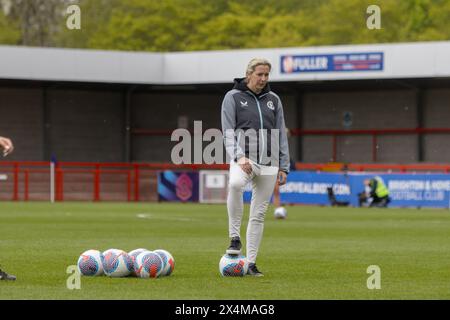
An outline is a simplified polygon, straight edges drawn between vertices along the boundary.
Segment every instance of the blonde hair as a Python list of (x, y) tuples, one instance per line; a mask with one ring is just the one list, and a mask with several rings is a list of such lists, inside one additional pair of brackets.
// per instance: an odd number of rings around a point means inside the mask
[(265, 65), (269, 67), (269, 70), (271, 70), (271, 64), (267, 59), (261, 58), (255, 58), (251, 59), (247, 66), (246, 72), (246, 76), (248, 76), (254, 72), (257, 66), (261, 65)]

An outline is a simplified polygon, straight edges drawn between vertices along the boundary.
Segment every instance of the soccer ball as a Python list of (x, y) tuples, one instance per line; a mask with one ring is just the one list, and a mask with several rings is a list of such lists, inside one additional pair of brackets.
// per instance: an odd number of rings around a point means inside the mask
[(149, 250), (142, 248), (137, 249), (133, 250), (128, 253), (129, 257), (130, 257), (133, 264), (133, 270), (130, 275), (133, 276), (137, 277), (138, 276), (135, 269), (134, 268), (136, 259), (139, 254), (145, 251), (149, 251)]
[(277, 207), (274, 212), (274, 217), (277, 219), (286, 219), (287, 217), (287, 210), (283, 207)]
[(232, 255), (226, 254), (221, 257), (219, 264), (219, 271), (222, 276), (243, 276), (247, 274), (248, 266), (248, 262), (245, 256), (241, 255)]
[(168, 276), (173, 272), (175, 264), (175, 261), (172, 255), (167, 251), (162, 249), (157, 249), (159, 250), (154, 250), (153, 252), (157, 253), (161, 258), (163, 262), (163, 269), (161, 273), (161, 276)]
[(160, 276), (163, 269), (163, 261), (160, 256), (156, 253), (152, 251), (144, 251), (137, 256), (135, 262), (134, 268), (137, 275), (142, 278), (155, 278)]
[(92, 249), (86, 251), (81, 254), (78, 260), (77, 264), (80, 274), (87, 276), (97, 276), (103, 274), (104, 270), (103, 269), (103, 256), (101, 252), (97, 250)]
[(103, 261), (103, 265), (104, 271), (107, 276), (114, 277), (125, 277), (129, 275), (133, 270), (133, 264), (131, 259), (129, 255), (125, 251), (118, 249), (109, 249), (102, 253), (104, 257)]

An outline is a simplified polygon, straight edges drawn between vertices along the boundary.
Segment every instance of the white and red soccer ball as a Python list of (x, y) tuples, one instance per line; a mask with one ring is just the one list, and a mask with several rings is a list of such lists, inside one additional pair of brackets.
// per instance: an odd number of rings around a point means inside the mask
[(132, 276), (138, 277), (135, 266), (136, 266), (136, 259), (139, 254), (146, 251), (150, 251), (144, 248), (138, 248), (140, 249), (136, 249), (129, 252), (128, 254), (130, 257), (132, 261), (133, 265), (133, 271), (129, 274)]
[(143, 278), (156, 278), (162, 276), (168, 276), (173, 272), (175, 264), (174, 258), (167, 250), (161, 249), (150, 251), (144, 248), (141, 248), (130, 251), (129, 253), (119, 249), (108, 249), (102, 253), (98, 250), (91, 249), (84, 252), (79, 257), (77, 264), (80, 274), (88, 276), (96, 276), (104, 274), (111, 277), (125, 277), (130, 275)]
[(160, 276), (163, 270), (164, 265), (163, 261), (160, 256), (156, 253), (152, 251), (142, 251), (136, 258), (134, 264), (134, 270), (137, 276), (141, 278), (156, 278)]
[(226, 254), (221, 257), (219, 264), (219, 271), (222, 276), (226, 277), (230, 276), (235, 277), (241, 277), (247, 274), (248, 266), (248, 262), (245, 256), (241, 255), (232, 255)]
[(109, 249), (103, 252), (103, 266), (104, 272), (107, 276), (114, 277), (125, 277), (131, 274), (133, 270), (133, 264), (132, 260), (128, 254), (128, 253), (122, 250), (118, 249)]
[(103, 254), (98, 250), (91, 249), (82, 253), (79, 258), (77, 262), (77, 266), (80, 274), (87, 276), (97, 276), (102, 275), (104, 271), (103, 266)]
[(277, 219), (286, 219), (287, 217), (287, 211), (285, 207), (277, 207), (274, 212), (274, 217)]
[(168, 276), (173, 272), (175, 265), (175, 261), (171, 253), (166, 250), (162, 249), (158, 249), (153, 251), (158, 254), (161, 258), (163, 262), (163, 269), (161, 275), (162, 276)]

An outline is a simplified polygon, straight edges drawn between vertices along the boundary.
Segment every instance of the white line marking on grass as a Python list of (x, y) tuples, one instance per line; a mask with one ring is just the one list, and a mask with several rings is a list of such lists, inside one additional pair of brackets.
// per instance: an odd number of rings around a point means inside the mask
[(137, 218), (145, 219), (149, 219), (151, 218), (150, 214), (137, 214), (137, 216), (136, 214)]
[(145, 213), (140, 213), (142, 214), (137, 214), (136, 217), (142, 219), (154, 219), (161, 220), (178, 221), (189, 222), (196, 221), (196, 219), (180, 217), (159, 216), (157, 217), (151, 214)]

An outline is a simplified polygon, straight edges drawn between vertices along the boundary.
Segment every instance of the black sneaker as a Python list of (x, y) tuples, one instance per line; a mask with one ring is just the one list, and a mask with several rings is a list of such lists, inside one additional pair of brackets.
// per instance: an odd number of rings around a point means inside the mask
[(0, 269), (0, 280), (16, 280), (16, 276), (8, 274)]
[(242, 245), (239, 237), (233, 237), (231, 240), (230, 246), (229, 247), (226, 251), (227, 254), (234, 255), (238, 255), (240, 254)]
[(250, 263), (248, 267), (247, 275), (253, 276), (260, 277), (264, 276), (263, 273), (258, 270), (255, 263)]

